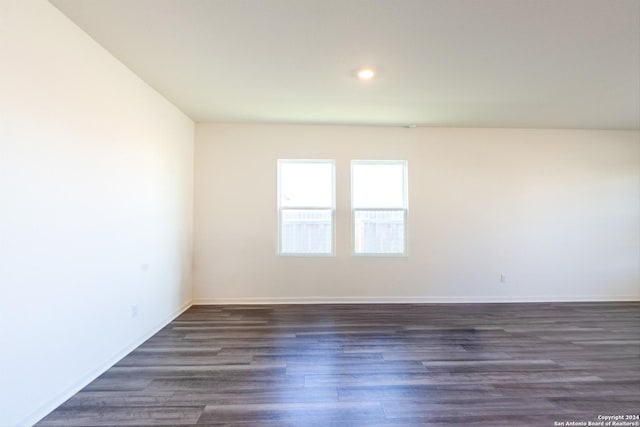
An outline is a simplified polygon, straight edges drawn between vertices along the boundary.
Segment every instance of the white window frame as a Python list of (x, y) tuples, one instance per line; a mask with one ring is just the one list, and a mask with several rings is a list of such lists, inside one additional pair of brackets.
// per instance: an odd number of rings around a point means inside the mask
[[(336, 169), (335, 160), (331, 159), (278, 159), (277, 162), (277, 255), (285, 257), (334, 257), (336, 252)], [(332, 180), (331, 184), (332, 194), (332, 207), (303, 206), (281, 207), (281, 169), (280, 165), (284, 163), (298, 163), (302, 164), (317, 163), (327, 163), (332, 165)], [(286, 252), (282, 252), (282, 210), (309, 210), (311, 209), (331, 211), (331, 253), (306, 253), (298, 252), (294, 253)]]
[[(350, 187), (351, 193), (351, 248), (352, 256), (363, 257), (373, 256), (374, 257), (408, 257), (408, 162), (405, 160), (351, 160), (351, 166)], [(374, 207), (366, 208), (361, 207), (357, 208), (354, 207), (354, 166), (357, 165), (403, 165), (403, 202), (404, 208), (378, 208)], [(403, 253), (390, 253), (356, 252), (355, 241), (355, 219), (357, 211), (399, 211), (403, 212), (404, 225), (403, 248)]]

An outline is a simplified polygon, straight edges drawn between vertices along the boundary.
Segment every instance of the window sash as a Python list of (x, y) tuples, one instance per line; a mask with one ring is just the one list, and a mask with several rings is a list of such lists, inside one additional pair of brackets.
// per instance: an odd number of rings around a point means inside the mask
[[(331, 208), (287, 208), (279, 209), (279, 254), (289, 256), (332, 256), (334, 252), (335, 209)], [(300, 220), (287, 221), (283, 218), (289, 213), (306, 213), (312, 214)], [(324, 218), (313, 218), (313, 213), (325, 213)]]
[[(380, 208), (395, 209), (407, 209), (407, 162), (404, 160), (351, 160), (351, 205), (352, 209), (376, 209)], [(399, 185), (402, 187), (390, 187), (393, 192), (388, 194), (391, 199), (385, 199), (371, 200), (371, 192), (380, 194), (383, 189), (374, 187), (377, 185), (383, 187), (391, 182)], [(383, 166), (391, 166), (397, 168), (391, 176), (387, 175), (376, 176), (376, 170), (384, 169)], [(374, 182), (372, 183), (367, 181), (367, 174)], [(401, 176), (395, 175), (401, 170)], [(400, 181), (395, 181), (395, 178), (400, 178)], [(400, 192), (395, 192), (396, 189), (400, 189)], [(387, 180), (392, 178), (392, 182)]]
[[(407, 209), (387, 208), (356, 208), (352, 210), (352, 237), (353, 239), (352, 250), (353, 255), (360, 256), (406, 256), (407, 250)], [(376, 218), (377, 215), (373, 215), (373, 218), (365, 219), (359, 219), (359, 213), (399, 213), (400, 219), (393, 219), (385, 220), (382, 218)], [(388, 251), (385, 248), (385, 241), (391, 240), (392, 243), (397, 243), (399, 238), (400, 247), (393, 248), (393, 244)]]

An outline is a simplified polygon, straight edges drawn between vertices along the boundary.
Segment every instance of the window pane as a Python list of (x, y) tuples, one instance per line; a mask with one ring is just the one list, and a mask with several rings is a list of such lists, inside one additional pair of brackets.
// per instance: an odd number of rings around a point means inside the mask
[(326, 207), (328, 208), (333, 206), (333, 163), (329, 162), (281, 162), (279, 166), (280, 180), (280, 207)]
[(281, 253), (285, 253), (332, 254), (332, 211), (327, 209), (320, 210), (308, 209), (283, 209), (281, 212)]
[(354, 162), (352, 168), (353, 208), (404, 208), (405, 203), (404, 188), (404, 163), (387, 164), (383, 163), (378, 164), (374, 163), (358, 163)]
[(354, 249), (355, 253), (390, 254), (403, 254), (405, 245), (404, 241), (405, 237), (405, 214), (404, 210), (355, 210), (354, 213)]

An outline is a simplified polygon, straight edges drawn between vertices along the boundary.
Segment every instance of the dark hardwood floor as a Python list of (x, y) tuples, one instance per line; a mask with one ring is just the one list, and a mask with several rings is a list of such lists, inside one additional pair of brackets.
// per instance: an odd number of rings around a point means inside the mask
[(537, 303), (533, 304), (453, 304), (194, 306), (41, 421), (38, 426), (229, 425), (254, 426), (554, 426), (554, 422), (597, 421), (599, 416), (640, 414), (640, 303)]

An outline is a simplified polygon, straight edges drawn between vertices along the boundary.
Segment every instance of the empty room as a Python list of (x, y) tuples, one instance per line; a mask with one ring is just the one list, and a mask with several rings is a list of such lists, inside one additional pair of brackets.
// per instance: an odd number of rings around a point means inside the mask
[(640, 426), (640, 0), (0, 0), (0, 427), (189, 426)]

